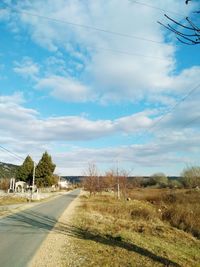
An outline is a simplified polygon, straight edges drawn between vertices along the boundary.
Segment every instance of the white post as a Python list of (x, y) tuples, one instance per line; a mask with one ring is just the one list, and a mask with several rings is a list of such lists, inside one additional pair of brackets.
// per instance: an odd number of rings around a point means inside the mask
[(33, 192), (35, 185), (35, 172), (36, 164), (34, 161), (33, 174), (32, 186), (31, 199), (33, 199), (33, 195), (34, 191)]

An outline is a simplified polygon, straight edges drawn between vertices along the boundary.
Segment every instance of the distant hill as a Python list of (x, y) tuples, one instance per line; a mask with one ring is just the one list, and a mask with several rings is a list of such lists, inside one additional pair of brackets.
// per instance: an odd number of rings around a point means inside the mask
[(85, 176), (61, 176), (62, 179), (66, 179), (67, 180), (71, 183), (73, 184), (80, 183), (87, 177)]
[(3, 178), (10, 178), (15, 177), (16, 172), (19, 166), (12, 164), (0, 162), (0, 179)]

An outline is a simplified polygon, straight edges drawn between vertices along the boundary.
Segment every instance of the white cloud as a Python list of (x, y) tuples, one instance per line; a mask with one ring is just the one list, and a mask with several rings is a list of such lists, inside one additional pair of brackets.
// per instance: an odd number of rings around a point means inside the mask
[[(38, 14), (45, 17), (54, 18), (62, 22), (54, 21), (24, 13), (20, 13), (18, 18), (22, 24), (30, 33), (33, 40), (38, 44), (45, 48), (55, 52), (64, 51), (72, 57), (74, 61), (69, 62), (67, 71), (65, 64), (59, 60), (60, 70), (63, 76), (58, 78), (52, 74), (47, 77), (42, 79), (41, 84), (47, 84), (52, 90), (50, 91), (52, 95), (60, 99), (76, 101), (82, 102), (92, 98), (103, 103), (111, 101), (115, 102), (126, 101), (136, 102), (143, 99), (152, 101), (154, 100), (166, 104), (173, 101), (173, 95), (178, 93), (182, 90), (190, 83), (198, 79), (198, 72), (194, 69), (187, 69), (180, 75), (175, 75), (176, 65), (175, 55), (176, 49), (173, 43), (166, 44), (164, 37), (166, 31), (155, 21), (164, 19), (163, 13), (155, 9), (135, 4), (130, 1), (121, 1), (117, 0), (105, 1), (96, 1), (90, 0), (86, 2), (77, 0), (57, 0), (55, 3), (49, 0), (44, 3), (39, 0), (33, 2), (28, 0), (25, 2), (18, 2), (18, 8), (26, 9), (29, 13)], [(188, 15), (192, 9), (192, 5), (188, 6), (179, 1), (168, 0), (166, 1), (158, 1), (157, 4), (160, 8), (172, 10), (179, 10), (180, 14)], [(129, 35), (128, 38), (97, 31), (87, 28), (64, 23), (64, 21), (82, 25), (90, 25), (97, 28), (107, 29), (114, 32), (119, 32)], [(74, 76), (74, 71), (76, 72), (78, 68), (82, 71), (81, 80), (90, 80), (90, 95), (88, 98), (88, 84), (83, 85), (80, 80), (79, 76), (67, 79), (66, 74)], [(152, 40), (154, 42), (130, 38), (130, 36), (137, 36), (146, 39)], [(55, 80), (58, 79), (61, 85), (55, 90)], [(26, 69), (20, 68), (16, 70), (22, 74), (26, 73)], [(27, 72), (37, 72), (36, 68), (31, 67)], [(124, 51), (128, 53), (120, 54), (115, 51)], [(166, 93), (171, 94), (167, 100)], [(188, 78), (189, 82), (182, 82)], [(80, 62), (76, 62), (78, 58)], [(67, 84), (67, 90), (65, 84)]]
[[(161, 169), (169, 174), (177, 173), (177, 166), (183, 168), (185, 164), (194, 160), (199, 151), (200, 138), (192, 127), (173, 127), (177, 122), (179, 114), (173, 117), (169, 117), (154, 133), (154, 137), (144, 144), (140, 144), (111, 147), (101, 148), (88, 148), (89, 144), (88, 141), (104, 138), (108, 141), (116, 134), (128, 134), (132, 140), (132, 143), (138, 142), (137, 135), (152, 126), (157, 118), (151, 119), (151, 116), (156, 114), (151, 111), (140, 112), (129, 116), (118, 118), (114, 120), (97, 120), (93, 121), (83, 117), (75, 116), (51, 117), (44, 119), (39, 119), (39, 114), (37, 111), (22, 107), (22, 96), (15, 94), (12, 96), (5, 96), (0, 98), (0, 114), (1, 112), (0, 123), (1, 127), (0, 132), (0, 143), (5, 144), (9, 148), (22, 156), (30, 154), (37, 160), (40, 158), (41, 154), (45, 149), (51, 152), (60, 171), (64, 174), (71, 174), (70, 171), (77, 169), (73, 174), (80, 174), (81, 170), (86, 167), (89, 161), (93, 161), (105, 167), (111, 166), (117, 159), (121, 162), (121, 166), (129, 166), (134, 165), (137, 174), (149, 173)], [(197, 103), (193, 101), (188, 101), (187, 106), (183, 106), (178, 112), (185, 112), (182, 116), (186, 116), (188, 111), (191, 106), (195, 106), (196, 112), (194, 115), (200, 114)], [(71, 142), (73, 140), (73, 144), (77, 141), (87, 141), (85, 147), (66, 148), (66, 144)], [(2, 159), (8, 159), (7, 153), (2, 153)], [(194, 118), (192, 114), (188, 114), (190, 119)], [(194, 136), (189, 139), (188, 136)], [(59, 151), (68, 151), (63, 153)]]
[[(0, 15), (0, 19), (10, 19), (9, 27), (15, 26), (19, 35), (20, 26), (30, 35), (33, 41), (49, 51), (53, 56), (44, 62), (36, 63), (29, 58), (15, 64), (14, 71), (26, 78), (34, 79), (36, 89), (46, 90), (55, 98), (70, 102), (77, 102), (98, 101), (102, 103), (118, 102), (122, 101), (137, 102), (145, 99), (151, 108), (153, 102), (160, 103), (167, 106), (173, 104), (198, 83), (200, 72), (200, 68), (196, 66), (180, 71), (177, 75), (176, 62), (176, 47), (173, 42), (166, 44), (164, 37), (165, 33), (164, 29), (155, 22), (163, 18), (163, 14), (154, 9), (132, 4), (128, 1), (111, 0), (93, 1), (70, 0), (44, 1), (38, 0), (18, 1), (18, 7), (24, 8), (33, 13), (80, 24), (93, 26), (153, 40), (156, 42), (148, 42), (132, 38), (126, 38), (54, 21), (20, 13), (11, 17)], [(174, 164), (180, 165), (193, 158), (199, 150), (198, 120), (188, 126), (184, 126), (186, 122), (191, 122), (200, 115), (198, 95), (184, 102), (162, 121), (151, 135), (140, 139), (141, 143), (145, 139), (147, 143), (138, 145), (111, 147), (91, 150), (89, 141), (104, 138), (108, 143), (117, 132), (118, 136), (131, 137), (132, 144), (137, 141), (138, 134), (147, 129), (159, 118), (159, 112), (146, 111), (108, 120), (91, 120), (82, 116), (59, 116), (42, 119), (37, 111), (23, 106), (23, 96), (19, 94), (11, 96), (0, 96), (0, 103), (0, 134), (2, 142), (9, 144), (20, 153), (31, 151), (38, 159), (38, 153), (45, 148), (52, 150), (52, 146), (61, 142), (82, 141), (88, 142), (84, 147), (74, 149), (63, 155), (59, 153), (55, 156), (61, 167), (65, 167), (66, 161), (73, 170), (82, 168), (86, 161), (94, 160), (103, 164), (110, 163), (118, 157), (124, 162), (134, 163), (141, 168), (141, 174), (144, 170), (143, 167), (169, 166), (171, 173), (175, 170)], [(156, 4), (160, 7), (177, 11), (182, 14), (188, 7), (181, 1), (168, 0), (164, 1), (159, 0)], [(124, 54), (116, 51), (124, 51)]]
[(55, 76), (51, 76), (44, 78), (40, 79), (36, 87), (40, 89), (50, 89), (51, 95), (59, 99), (69, 102), (84, 102), (90, 100), (94, 98), (93, 94), (90, 89), (90, 88), (73, 79), (69, 77), (57, 76), (53, 75)]
[(8, 10), (4, 8), (0, 8), (0, 20), (8, 20), (10, 17), (9, 11)]
[[(46, 48), (56, 51), (64, 48), (70, 53), (82, 55), (83, 61), (88, 53), (91, 61), (87, 61), (84, 74), (88, 79), (93, 80), (93, 90), (99, 93), (100, 101), (114, 101), (129, 100), (133, 101), (143, 98), (147, 92), (152, 92), (156, 93), (165, 90), (168, 83), (170, 73), (174, 70), (175, 66), (174, 57), (175, 50), (173, 45), (165, 44), (162, 30), (156, 22), (159, 17), (157, 11), (132, 5), (127, 1), (123, 1), (113, 0), (108, 3), (105, 1), (88, 1), (87, 3), (80, 1), (69, 0), (67, 1), (59, 0), (54, 3), (48, 1), (44, 4), (38, 0), (33, 3), (26, 0), (26, 6), (20, 2), (20, 6), (35, 14), (39, 14), (64, 21), (71, 21), (78, 24), (89, 25), (127, 34), (128, 35), (134, 35), (153, 40), (159, 43), (147, 42), (130, 38), (124, 38), (71, 25), (52, 21), (24, 14), (20, 14), (20, 18), (23, 24), (27, 25), (34, 41)], [(141, 56), (121, 55), (117, 53), (107, 52), (103, 49), (120, 50), (148, 56), (146, 58)], [(175, 3), (181, 10), (184, 5)], [(169, 0), (167, 2), (173, 5), (173, 1)], [(60, 90), (65, 96), (65, 90)], [(82, 88), (79, 93), (82, 94)], [(81, 102), (83, 97), (80, 97)], [(154, 57), (159, 59), (153, 59)]]
[[(183, 156), (177, 157), (173, 150), (166, 150), (167, 144), (162, 142), (148, 144), (146, 145), (143, 144), (139, 145), (111, 147), (97, 149), (93, 148), (75, 148), (67, 152), (63, 153), (54, 153), (54, 157), (58, 165), (57, 171), (59, 171), (66, 175), (72, 175), (75, 173), (78, 175), (83, 175), (84, 171), (87, 167), (89, 162), (93, 162), (100, 166), (101, 171), (106, 170), (110, 168), (116, 167), (116, 163), (118, 160), (118, 167), (121, 169), (125, 168), (129, 171), (131, 171), (130, 175), (148, 175), (152, 174), (157, 171), (161, 170), (168, 175), (179, 175), (180, 169), (182, 170), (185, 166), (187, 164), (191, 162), (191, 157), (187, 156)], [(188, 153), (187, 145), (185, 143), (185, 149)], [(179, 167), (179, 171), (177, 171), (177, 166)], [(176, 141), (173, 145), (177, 145)]]
[(19, 95), (14, 95), (9, 97), (2, 97), (0, 103), (0, 113), (3, 115), (0, 117), (1, 133), (6, 132), (8, 136), (17, 136), (19, 140), (56, 141), (76, 141), (91, 140), (112, 135), (116, 133), (136, 133), (144, 129), (152, 124), (153, 120), (150, 118), (151, 112), (145, 112), (137, 113), (133, 115), (119, 118), (115, 120), (90, 120), (80, 116), (76, 116), (50, 117), (46, 119), (39, 119), (37, 111), (31, 109), (25, 108), (16, 101), (19, 101)]
[(20, 62), (15, 62), (15, 67), (13, 69), (16, 73), (21, 75), (22, 76), (26, 78), (36, 78), (39, 73), (39, 71), (40, 69), (38, 64), (33, 62), (31, 59), (26, 57)]
[(17, 105), (24, 103), (25, 101), (23, 94), (20, 92), (16, 92), (12, 95), (0, 95), (0, 104), (6, 104), (8, 103), (13, 104), (19, 104)]

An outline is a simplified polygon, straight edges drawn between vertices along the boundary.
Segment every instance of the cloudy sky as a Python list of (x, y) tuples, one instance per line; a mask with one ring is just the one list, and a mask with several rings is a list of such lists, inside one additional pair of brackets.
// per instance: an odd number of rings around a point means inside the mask
[[(29, 153), (36, 162), (47, 149), (57, 166), (56, 172), (63, 175), (81, 175), (90, 161), (97, 164), (101, 172), (114, 167), (118, 163), (120, 168), (126, 169), (133, 175), (149, 175), (161, 171), (169, 175), (178, 175), (187, 165), (200, 164), (200, 137), (199, 133), (200, 115), (200, 46), (187, 46), (177, 41), (174, 35), (156, 22), (168, 23), (164, 13), (183, 23), (186, 16), (192, 16), (198, 7), (195, 1), (186, 6), (183, 0), (158, 0), (154, 1), (146, 0), (85, 0), (45, 0), (3, 0), (0, 4), (0, 145), (23, 158)], [(0, 161), (21, 164), (22, 160), (16, 158), (0, 148)]]

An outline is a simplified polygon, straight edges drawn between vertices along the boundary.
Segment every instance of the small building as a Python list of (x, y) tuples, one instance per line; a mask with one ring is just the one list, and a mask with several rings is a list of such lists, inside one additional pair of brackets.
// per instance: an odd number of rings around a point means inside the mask
[(25, 193), (23, 192), (27, 191), (28, 187), (27, 183), (23, 181), (19, 181), (15, 183), (15, 192), (21, 193)]
[(70, 187), (70, 183), (66, 180), (60, 180), (58, 183), (59, 188), (62, 189), (68, 189)]

